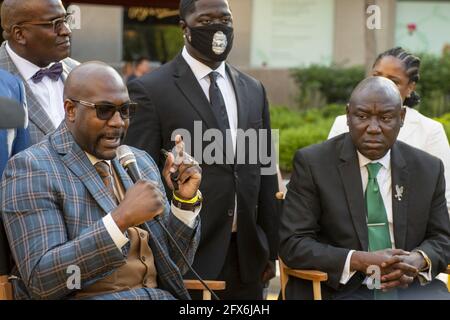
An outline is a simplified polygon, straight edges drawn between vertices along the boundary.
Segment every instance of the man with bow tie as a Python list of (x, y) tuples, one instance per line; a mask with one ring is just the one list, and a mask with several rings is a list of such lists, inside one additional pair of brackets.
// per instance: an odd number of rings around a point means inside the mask
[[(396, 140), (405, 115), (400, 94), (396, 85), (390, 80), (380, 77), (372, 77), (362, 81), (352, 93), (347, 110), (347, 121), (350, 131), (325, 142), (297, 151), (294, 160), (294, 171), (289, 185), (280, 224), (280, 257), (290, 268), (305, 269), (318, 269), (328, 274), (328, 280), (322, 287), (322, 298), (342, 300), (365, 299), (450, 299), (444, 283), (434, 278), (446, 269), (450, 256), (450, 224), (447, 210), (443, 163), (437, 158)], [(285, 294), (288, 299), (312, 299), (311, 283), (290, 277)]]
[(0, 47), (0, 68), (20, 77), (24, 82), (29, 112), (29, 131), (32, 144), (39, 142), (44, 136), (58, 127), (64, 117), (63, 96), (64, 82), (72, 68), (79, 64), (75, 60), (68, 58), (70, 53), (70, 41), (71, 31), (69, 25), (71, 16), (67, 14), (60, 0), (31, 0), (27, 1), (15, 0), (5, 0), (2, 5), (1, 12), (1, 17), (3, 36), (6, 40)]

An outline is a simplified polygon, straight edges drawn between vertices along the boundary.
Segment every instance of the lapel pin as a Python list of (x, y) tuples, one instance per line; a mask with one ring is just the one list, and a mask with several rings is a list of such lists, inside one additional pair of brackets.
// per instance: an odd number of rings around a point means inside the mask
[(399, 201), (403, 200), (402, 199), (404, 189), (403, 186), (401, 186), (395, 185), (395, 187), (396, 193), (394, 197)]

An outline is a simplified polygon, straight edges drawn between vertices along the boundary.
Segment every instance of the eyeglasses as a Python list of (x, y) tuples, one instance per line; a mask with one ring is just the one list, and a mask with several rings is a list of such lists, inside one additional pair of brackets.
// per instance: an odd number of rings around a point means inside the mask
[(136, 106), (137, 108), (137, 103), (131, 102), (127, 102), (119, 106), (113, 104), (107, 103), (92, 103), (80, 100), (73, 99), (69, 98), (68, 100), (78, 103), (86, 107), (95, 108), (96, 110), (96, 115), (98, 119), (103, 120), (109, 120), (113, 117), (116, 112), (120, 113), (122, 119), (128, 119), (132, 117), (135, 112)]
[(70, 26), (73, 21), (74, 17), (73, 14), (68, 13), (63, 17), (57, 18), (53, 20), (49, 21), (34, 21), (22, 22), (16, 25), (18, 26), (27, 24), (34, 25), (39, 25), (48, 26), (52, 25), (53, 29), (53, 32), (57, 34), (61, 33), (63, 26), (70, 29)]

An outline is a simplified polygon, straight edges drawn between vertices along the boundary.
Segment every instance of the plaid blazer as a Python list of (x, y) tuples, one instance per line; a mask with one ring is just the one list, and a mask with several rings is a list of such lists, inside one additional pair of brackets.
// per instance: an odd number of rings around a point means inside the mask
[[(81, 277), (81, 286), (85, 287), (106, 276), (125, 263), (127, 253), (126, 246), (122, 252), (117, 248), (102, 222), (102, 217), (115, 209), (116, 205), (108, 194), (100, 177), (82, 149), (76, 144), (64, 121), (63, 121), (59, 128), (49, 135), (41, 142), (11, 158), (5, 170), (3, 179), (0, 186), (0, 208), (19, 279), (13, 283), (16, 299), (70, 299), (75, 293), (67, 287), (68, 278), (73, 274), (67, 272), (69, 266), (74, 265), (80, 267)], [(153, 252), (158, 276), (158, 289), (143, 288), (95, 297), (97, 299), (190, 299), (183, 283), (182, 274), (187, 271), (187, 267), (157, 222), (152, 220), (144, 225), (150, 236), (149, 244)], [(199, 217), (193, 230), (171, 214), (169, 203), (166, 198), (165, 209), (162, 220), (192, 264), (200, 235), (200, 222)], [(159, 182), (160, 190), (164, 191), (158, 168), (150, 156), (144, 152), (133, 148), (143, 178)], [(132, 185), (132, 181), (116, 159), (111, 160), (126, 189)]]
[[(31, 144), (35, 144), (43, 139), (43, 137), (56, 129), (49, 117), (44, 108), (39, 102), (24, 78), (22, 76), (14, 63), (8, 54), (6, 48), (6, 42), (3, 42), (0, 48), (0, 69), (3, 69), (15, 75), (21, 79), (25, 87), (26, 97), (28, 107), (29, 125), (28, 129), (29, 131)], [(78, 62), (70, 58), (67, 58), (61, 61), (63, 68), (62, 79), (64, 82), (71, 70), (79, 64)]]

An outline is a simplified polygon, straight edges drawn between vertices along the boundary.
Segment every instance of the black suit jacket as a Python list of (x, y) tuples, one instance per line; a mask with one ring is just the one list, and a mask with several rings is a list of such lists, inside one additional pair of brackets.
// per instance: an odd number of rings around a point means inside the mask
[[(368, 233), (366, 225), (366, 209), (357, 152), (348, 133), (322, 143), (297, 151), (294, 160), (294, 171), (289, 185), (280, 224), (280, 255), (287, 265), (294, 268), (309, 269), (318, 269), (328, 273), (329, 279), (322, 288), (324, 298), (336, 298), (358, 288), (365, 276), (357, 273), (345, 286), (339, 283), (349, 249), (368, 251)], [(409, 251), (416, 249), (423, 250), (431, 259), (433, 277), (444, 270), (450, 257), (450, 225), (446, 203), (443, 165), (440, 160), (424, 152), (398, 141), (391, 148), (393, 218), (395, 247)], [(299, 280), (289, 280), (286, 292), (288, 299), (311, 299), (312, 291), (310, 285)], [(404, 187), (403, 196), (400, 201), (395, 198), (395, 185)]]
[[(260, 175), (262, 164), (258, 160), (258, 164), (201, 164), (203, 176), (200, 188), (204, 197), (203, 207), (200, 214), (202, 221), (201, 240), (193, 265), (200, 275), (208, 279), (215, 279), (221, 271), (229, 244), (235, 206), (235, 194), (237, 194), (238, 247), (241, 278), (245, 282), (253, 282), (260, 278), (269, 258), (273, 259), (277, 258), (278, 234), (278, 219), (276, 212), (275, 194), (277, 190), (277, 182), (276, 175)], [(174, 145), (171, 139), (173, 131), (181, 128), (187, 130), (194, 140), (194, 122), (199, 120), (203, 132), (211, 128), (219, 128), (208, 100), (190, 68), (180, 54), (172, 61), (149, 74), (130, 83), (129, 90), (131, 99), (139, 103), (137, 114), (133, 117), (125, 143), (144, 149), (155, 159), (159, 159), (160, 168), (165, 160), (160, 151), (161, 147), (170, 150)], [(238, 117), (238, 128), (245, 130), (250, 129), (270, 129), (269, 111), (265, 91), (261, 83), (228, 65), (226, 70), (233, 84), (237, 99)], [(195, 155), (194, 151), (196, 147), (203, 151), (210, 142), (202, 142), (200, 146), (193, 141), (191, 154)]]

